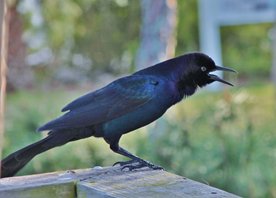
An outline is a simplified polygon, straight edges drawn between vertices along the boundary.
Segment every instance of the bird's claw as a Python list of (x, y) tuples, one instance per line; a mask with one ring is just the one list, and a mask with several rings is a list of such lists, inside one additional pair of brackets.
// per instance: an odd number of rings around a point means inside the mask
[(153, 170), (165, 170), (160, 166), (159, 166), (149, 163), (143, 163), (139, 162), (135, 164), (129, 164), (122, 167), (121, 170), (129, 169), (127, 170), (131, 171), (142, 168), (147, 167)]
[(122, 170), (128, 169), (130, 171), (142, 168), (147, 167), (153, 170), (164, 170), (161, 166), (155, 165), (149, 162), (142, 160), (129, 160), (131, 161), (121, 162), (117, 162), (112, 166), (118, 165), (118, 163), (121, 167), (121, 171)]

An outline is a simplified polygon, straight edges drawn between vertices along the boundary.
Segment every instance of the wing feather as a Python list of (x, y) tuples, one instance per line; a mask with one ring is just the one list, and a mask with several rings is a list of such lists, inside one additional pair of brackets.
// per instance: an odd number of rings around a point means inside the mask
[(105, 87), (96, 91), (87, 94), (75, 100), (64, 107), (61, 111), (69, 111), (62, 116), (54, 120), (47, 123), (43, 126), (38, 129), (39, 131), (56, 129), (63, 128), (75, 128), (94, 125), (95, 124), (108, 121), (118, 117), (132, 111), (151, 100), (155, 95), (156, 78), (151, 76), (132, 75), (127, 77), (121, 78), (111, 83)]

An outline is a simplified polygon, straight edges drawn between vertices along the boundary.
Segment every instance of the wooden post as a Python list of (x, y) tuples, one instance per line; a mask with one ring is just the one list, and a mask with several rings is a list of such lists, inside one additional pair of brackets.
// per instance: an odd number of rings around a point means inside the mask
[[(0, 65), (0, 83), (1, 81), (0, 88), (0, 160), (2, 157), (2, 150), (4, 134), (4, 113), (5, 109), (4, 107), (5, 103), (6, 83), (6, 78), (7, 64), (6, 60), (7, 56), (7, 49), (8, 31), (7, 24), (8, 19), (7, 4), (6, 0), (1, 0), (0, 3), (0, 57), (1, 60)], [(0, 176), (1, 174), (1, 168), (0, 170)]]

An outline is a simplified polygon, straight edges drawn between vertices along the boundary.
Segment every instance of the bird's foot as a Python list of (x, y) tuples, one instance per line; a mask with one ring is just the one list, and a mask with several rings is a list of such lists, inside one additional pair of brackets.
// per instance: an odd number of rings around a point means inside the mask
[(155, 165), (147, 161), (140, 159), (141, 160), (136, 159), (138, 160), (133, 159), (135, 160), (131, 160), (124, 162), (117, 162), (112, 166), (119, 165), (123, 168), (120, 169), (123, 170), (128, 169), (130, 171), (142, 168), (147, 167), (153, 170), (164, 170), (161, 166)]
[(128, 164), (137, 163), (137, 160), (131, 160), (127, 161), (120, 161), (113, 164), (113, 166), (119, 165), (120, 166), (124, 166)]

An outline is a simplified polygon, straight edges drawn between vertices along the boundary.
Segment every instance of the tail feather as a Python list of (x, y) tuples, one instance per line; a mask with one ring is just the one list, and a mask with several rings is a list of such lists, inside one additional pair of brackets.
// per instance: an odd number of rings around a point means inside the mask
[(35, 143), (30, 145), (11, 154), (1, 161), (1, 178), (5, 177), (9, 177), (14, 175), (22, 168), (34, 157), (38, 154), (42, 152), (46, 149), (43, 149), (42, 145), (49, 140), (50, 136), (47, 137)]
[(63, 145), (71, 141), (73, 141), (89, 137), (94, 135), (95, 132), (93, 126), (91, 127), (75, 129), (63, 129), (53, 130), (49, 132), (47, 137), (43, 139), (17, 151), (11, 154), (1, 161), (1, 173), (0, 178), (9, 177), (13, 176), (14, 175), (21, 169), (31, 160), (37, 155), (50, 149), (59, 146)]
[(0, 178), (9, 177), (13, 176), (21, 169), (31, 160), (37, 155), (50, 149), (67, 143), (67, 142), (71, 141), (72, 137), (59, 132), (57, 133), (51, 133), (45, 138), (39, 141), (25, 147), (11, 154), (5, 158), (1, 161), (1, 173)]

